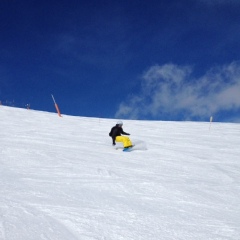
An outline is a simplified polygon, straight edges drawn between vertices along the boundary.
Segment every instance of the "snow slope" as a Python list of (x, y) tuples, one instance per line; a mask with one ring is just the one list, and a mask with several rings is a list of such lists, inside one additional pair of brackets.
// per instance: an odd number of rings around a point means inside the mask
[(136, 142), (143, 139), (147, 144), (147, 150), (138, 150), (127, 153), (112, 148), (108, 133), (117, 120), (68, 116), (58, 117), (58, 114), (0, 106), (1, 123), (0, 128), (0, 240), (114, 240), (156, 240), (240, 240), (240, 124), (212, 123), (211, 129), (209, 123), (197, 122), (165, 122), (124, 120), (124, 131), (131, 133), (131, 139)]

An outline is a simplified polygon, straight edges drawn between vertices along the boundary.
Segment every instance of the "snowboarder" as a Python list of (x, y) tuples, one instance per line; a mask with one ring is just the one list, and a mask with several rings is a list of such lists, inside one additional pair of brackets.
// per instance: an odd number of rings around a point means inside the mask
[(118, 121), (116, 125), (117, 126), (112, 127), (111, 132), (110, 130), (109, 136), (112, 137), (113, 145), (116, 145), (116, 142), (122, 142), (124, 147), (124, 149), (126, 149), (132, 147), (132, 143), (128, 136), (122, 136), (122, 134), (125, 135), (131, 135), (128, 133), (124, 132), (122, 128), (123, 124), (122, 121)]

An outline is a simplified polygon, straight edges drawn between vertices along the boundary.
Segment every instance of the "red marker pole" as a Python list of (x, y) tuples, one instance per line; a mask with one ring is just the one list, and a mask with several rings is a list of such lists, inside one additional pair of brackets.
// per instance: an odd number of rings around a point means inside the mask
[(57, 112), (60, 118), (61, 117), (62, 117), (58, 106), (55, 100), (53, 95), (51, 95), (55, 106)]

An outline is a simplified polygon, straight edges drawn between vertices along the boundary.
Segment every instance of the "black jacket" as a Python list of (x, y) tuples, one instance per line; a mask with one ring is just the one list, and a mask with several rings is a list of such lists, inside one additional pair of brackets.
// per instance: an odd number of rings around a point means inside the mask
[(122, 127), (117, 124), (115, 125), (117, 126), (112, 127), (111, 132), (110, 130), (109, 136), (112, 137), (113, 143), (115, 146), (115, 141), (117, 136), (121, 136), (122, 134), (125, 135), (130, 135), (130, 134), (123, 131)]

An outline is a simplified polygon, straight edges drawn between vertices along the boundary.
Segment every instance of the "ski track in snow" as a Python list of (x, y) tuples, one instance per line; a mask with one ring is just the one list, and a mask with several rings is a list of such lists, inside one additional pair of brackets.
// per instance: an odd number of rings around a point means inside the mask
[(0, 142), (0, 240), (76, 240), (80, 239), (89, 240), (128, 240), (132, 239), (145, 240), (240, 240), (240, 234), (240, 130), (240, 125), (228, 123), (212, 123), (211, 128), (207, 122), (172, 122), (124, 120), (124, 130), (131, 133), (131, 138), (139, 149), (128, 153), (117, 150), (111, 146), (111, 138), (107, 135), (117, 120), (69, 116), (57, 117), (58, 114), (0, 106), (1, 121), (0, 128), (1, 135)]

